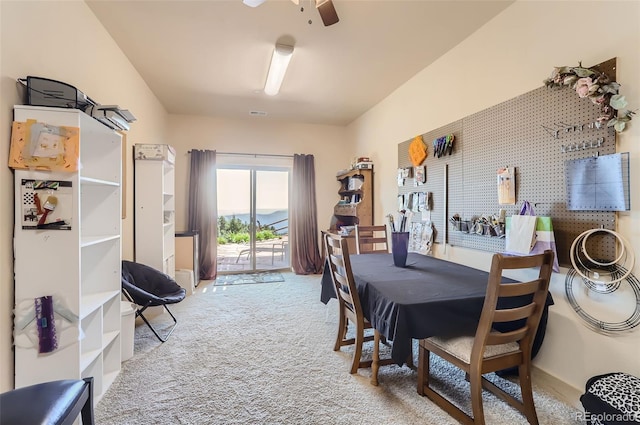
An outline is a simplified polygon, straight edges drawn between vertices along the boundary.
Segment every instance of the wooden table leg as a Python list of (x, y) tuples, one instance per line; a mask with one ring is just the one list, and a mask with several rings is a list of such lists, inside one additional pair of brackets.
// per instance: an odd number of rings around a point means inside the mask
[(411, 340), (411, 346), (410, 353), (408, 357), (406, 362), (407, 366), (413, 370), (416, 370), (416, 368), (413, 361), (413, 340)]
[(372, 360), (372, 374), (370, 383), (375, 386), (378, 386), (378, 382), (379, 358), (379, 351), (380, 335), (378, 331), (374, 329), (374, 346)]

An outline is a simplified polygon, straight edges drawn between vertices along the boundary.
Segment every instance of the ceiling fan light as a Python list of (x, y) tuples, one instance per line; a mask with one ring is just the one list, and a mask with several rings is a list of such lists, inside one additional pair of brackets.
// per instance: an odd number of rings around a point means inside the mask
[(259, 6), (267, 0), (243, 0), (243, 3), (248, 6), (251, 7), (255, 7)]
[(285, 75), (286, 71), (294, 50), (293, 46), (290, 46), (281, 44), (277, 44), (274, 50), (271, 61), (264, 89), (264, 93), (272, 96), (278, 94)]

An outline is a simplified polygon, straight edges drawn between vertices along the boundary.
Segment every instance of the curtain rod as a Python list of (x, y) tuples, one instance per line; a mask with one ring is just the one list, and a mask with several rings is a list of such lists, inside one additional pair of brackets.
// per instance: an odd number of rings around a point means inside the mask
[[(295, 155), (277, 154), (254, 154), (248, 153), (226, 152), (220, 152), (216, 151), (217, 156), (218, 155), (227, 155), (248, 156), (252, 156), (256, 158), (260, 156), (261, 157), (276, 157), (293, 158), (294, 156)], [(191, 153), (191, 150), (188, 150), (187, 153)]]

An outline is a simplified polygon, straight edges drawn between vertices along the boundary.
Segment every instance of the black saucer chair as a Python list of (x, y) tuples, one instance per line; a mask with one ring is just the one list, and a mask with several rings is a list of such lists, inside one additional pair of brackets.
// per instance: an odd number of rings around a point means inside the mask
[[(135, 314), (145, 322), (160, 341), (165, 342), (177, 325), (177, 320), (166, 305), (178, 303), (186, 297), (186, 290), (179, 285), (173, 278), (149, 266), (139, 263), (123, 260), (122, 263), (122, 290), (126, 298), (138, 306)], [(156, 331), (143, 314), (146, 309), (153, 306), (163, 306), (175, 322), (167, 334), (163, 337)]]

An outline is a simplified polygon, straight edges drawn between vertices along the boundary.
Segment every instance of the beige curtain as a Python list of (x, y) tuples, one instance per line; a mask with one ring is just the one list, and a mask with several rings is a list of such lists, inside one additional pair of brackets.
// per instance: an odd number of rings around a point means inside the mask
[(188, 222), (189, 230), (198, 231), (199, 237), (199, 278), (205, 280), (211, 280), (216, 278), (217, 270), (217, 234), (216, 169), (216, 151), (204, 150), (191, 150), (189, 182), (188, 215)]
[(293, 176), (290, 225), (291, 251), (291, 264), (295, 274), (315, 274), (321, 272), (323, 263), (318, 248), (318, 236), (315, 185), (314, 155), (295, 154), (293, 164)]

